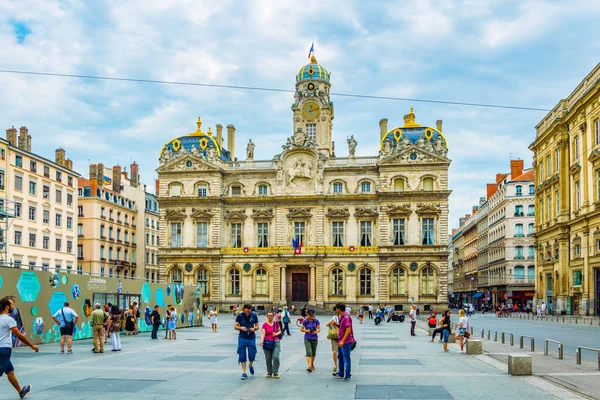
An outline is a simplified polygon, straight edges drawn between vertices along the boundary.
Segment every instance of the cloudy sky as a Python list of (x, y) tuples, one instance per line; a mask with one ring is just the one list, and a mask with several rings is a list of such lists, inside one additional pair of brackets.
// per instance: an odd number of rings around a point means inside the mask
[[(314, 37), (317, 58), (332, 74), (332, 92), (522, 106), (550, 109), (571, 92), (599, 61), (600, 47), (597, 28), (600, 2), (583, 0), (557, 1), (458, 0), (369, 2), (361, 1), (226, 1), (57, 1), (3, 0), (0, 4), (0, 69), (294, 89), (295, 75), (305, 62)], [(127, 165), (134, 159), (140, 164), (143, 182), (153, 189), (158, 152), (166, 141), (193, 131), (199, 115), (207, 126), (234, 124), (237, 129), (236, 152), (241, 155), (249, 138), (256, 142), (256, 159), (271, 159), (292, 132), (291, 93), (282, 93), (19, 75), (0, 73), (0, 119), (3, 129), (27, 125), (33, 137), (33, 151), (53, 159), (55, 148), (62, 145), (80, 173), (87, 177), (88, 161)], [(485, 194), (485, 183), (492, 182), (496, 173), (508, 171), (510, 158), (523, 158), (530, 167), (532, 157), (527, 147), (534, 140), (535, 126), (546, 113), (397, 101), (371, 100), (334, 97), (336, 112), (334, 131), (338, 157), (347, 155), (346, 137), (353, 133), (358, 141), (357, 155), (377, 155), (380, 118), (389, 118), (389, 128), (402, 124), (402, 117), (413, 106), (419, 123), (432, 126), (441, 118), (450, 149), (451, 227)]]

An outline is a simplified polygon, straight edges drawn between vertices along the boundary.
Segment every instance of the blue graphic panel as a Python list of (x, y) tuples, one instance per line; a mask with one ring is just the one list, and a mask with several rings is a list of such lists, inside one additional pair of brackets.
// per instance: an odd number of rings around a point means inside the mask
[(2, 277), (0, 274), (0, 290), (2, 288), (3, 280), (2, 281)]
[(54, 292), (48, 304), (49, 309), (52, 316), (63, 307), (64, 303), (68, 301), (66, 294), (63, 292)]
[(162, 307), (166, 306), (164, 292), (162, 288), (157, 288), (155, 294), (155, 303), (161, 307)]
[(31, 271), (23, 271), (17, 283), (16, 287), (19, 294), (23, 302), (35, 302), (39, 293), (41, 289), (41, 285), (35, 272)]
[(142, 287), (141, 294), (142, 299), (142, 303), (149, 303), (150, 301), (151, 293), (151, 289), (149, 283), (145, 282)]

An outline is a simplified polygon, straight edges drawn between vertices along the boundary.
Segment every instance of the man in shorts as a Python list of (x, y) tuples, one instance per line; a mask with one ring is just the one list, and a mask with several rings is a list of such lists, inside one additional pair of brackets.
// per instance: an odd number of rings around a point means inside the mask
[(242, 369), (242, 380), (246, 380), (248, 377), (246, 371), (246, 364), (249, 359), (249, 370), (251, 375), (254, 375), (253, 363), (257, 352), (255, 339), (256, 337), (255, 332), (258, 331), (258, 317), (252, 310), (252, 305), (246, 303), (243, 308), (243, 312), (237, 315), (235, 322), (234, 329), (239, 331), (237, 354), (238, 352), (238, 362), (241, 363)]
[(63, 308), (57, 311), (53, 316), (53, 320), (59, 325), (61, 337), (60, 342), (61, 354), (64, 354), (64, 349), (65, 341), (67, 342), (68, 354), (72, 354), (72, 339), (74, 328), (77, 323), (79, 317), (74, 310), (69, 307), (69, 302), (65, 302)]
[(11, 384), (19, 394), (20, 398), (24, 398), (31, 390), (31, 386), (27, 385), (23, 387), (20, 386), (15, 375), (13, 366), (10, 359), (12, 351), (12, 335), (14, 334), (19, 340), (32, 348), (35, 352), (39, 351), (38, 347), (31, 343), (28, 338), (21, 334), (16, 325), (16, 321), (8, 315), (14, 310), (15, 304), (12, 298), (6, 297), (0, 299), (0, 377), (5, 373), (8, 379)]

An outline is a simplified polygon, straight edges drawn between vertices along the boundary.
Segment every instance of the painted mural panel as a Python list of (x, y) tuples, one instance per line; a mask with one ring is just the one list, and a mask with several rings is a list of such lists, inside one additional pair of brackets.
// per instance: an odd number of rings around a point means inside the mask
[[(33, 271), (11, 268), (0, 268), (0, 297), (11, 296), (15, 298), (16, 307), (12, 315), (17, 322), (18, 329), (36, 344), (58, 342), (60, 338), (59, 328), (52, 319), (52, 315), (62, 308), (64, 302), (69, 301), (71, 308), (77, 312), (80, 317), (74, 333), (74, 339), (93, 338), (92, 330), (89, 319), (95, 302), (118, 304), (120, 308), (125, 309), (134, 301), (138, 303), (141, 314), (138, 323), (141, 332), (151, 331), (150, 313), (154, 305), (159, 305), (161, 314), (164, 315), (165, 307), (170, 304), (175, 305), (178, 316), (177, 328), (200, 325), (202, 304), (196, 287), (179, 284), (168, 284), (150, 283), (139, 280), (120, 279), (115, 277), (102, 277), (71, 274), (58, 274), (53, 272)], [(21, 346), (20, 342), (14, 339), (13, 346)]]

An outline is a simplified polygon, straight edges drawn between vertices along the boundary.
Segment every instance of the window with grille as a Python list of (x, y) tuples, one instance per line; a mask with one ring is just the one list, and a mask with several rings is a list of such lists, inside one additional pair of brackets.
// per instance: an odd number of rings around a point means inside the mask
[(372, 244), (372, 221), (360, 221), (360, 245), (363, 246), (371, 246)]
[(333, 192), (336, 193), (343, 193), (343, 183), (339, 182), (337, 182), (333, 184)]
[[(208, 223), (206, 222), (198, 222), (197, 225), (197, 247), (208, 247)], [(154, 236), (153, 234), (153, 238), (154, 240)]]
[(257, 226), (257, 246), (260, 248), (268, 247), (269, 245), (268, 241), (269, 231), (269, 224), (267, 223), (258, 223)]
[(361, 192), (364, 193), (370, 193), (371, 191), (371, 183), (369, 182), (362, 182), (361, 185)]
[(294, 237), (297, 243), (299, 244), (306, 245), (305, 237), (306, 223), (304, 222), (294, 222)]
[(242, 224), (240, 223), (232, 223), (231, 226), (231, 231), (232, 247), (237, 248), (243, 247), (242, 246)]
[(312, 142), (316, 143), (316, 124), (306, 124), (306, 137), (310, 139)]
[[(171, 223), (171, 247), (176, 248), (178, 248), (182, 246), (182, 224), (180, 223)], [(108, 231), (112, 233), (112, 228)]]
[(397, 246), (406, 244), (405, 243), (405, 219), (403, 218), (396, 218), (398, 219), (393, 219), (393, 245)]
[(343, 247), (344, 245), (344, 222), (338, 221), (334, 221), (336, 222), (332, 222), (332, 240), (333, 238), (332, 245), (335, 247)]
[(171, 272), (170, 276), (171, 278), (171, 282), (174, 283), (180, 283), (183, 281), (182, 278), (182, 270), (178, 268), (174, 268)]
[(199, 198), (200, 197), (206, 197), (207, 195), (208, 189), (206, 184), (199, 184), (197, 189)]
[(360, 295), (367, 296), (371, 295), (372, 293), (372, 273), (371, 269), (367, 268), (362, 268), (359, 274), (360, 282)]
[(258, 188), (258, 194), (261, 195), (267, 195), (268, 193), (268, 189), (267, 185), (259, 185)]
[(260, 268), (256, 270), (255, 275), (255, 291), (257, 295), (266, 295), (267, 293), (267, 272), (264, 268)]
[(434, 243), (434, 234), (435, 236), (434, 227), (434, 218), (423, 218), (422, 221), (422, 244), (425, 245), (433, 245)]
[(392, 274), (392, 295), (400, 295), (406, 293), (406, 281), (405, 270), (402, 268), (398, 267), (393, 269)]
[(209, 294), (208, 283), (208, 273), (207, 269), (203, 268), (200, 268), (197, 272), (197, 284), (200, 290), (200, 293), (204, 295), (208, 295)]
[(343, 295), (344, 293), (343, 289), (344, 281), (343, 270), (340, 268), (336, 268), (332, 270), (331, 275), (331, 294), (334, 295)]
[(234, 268), (229, 271), (228, 276), (228, 282), (229, 294), (232, 295), (239, 295), (240, 293), (240, 273), (238, 269)]
[(431, 267), (427, 267), (422, 270), (421, 275), (421, 284), (422, 294), (434, 294), (434, 273), (432, 268)]

